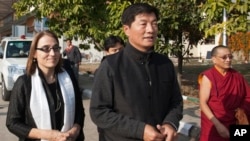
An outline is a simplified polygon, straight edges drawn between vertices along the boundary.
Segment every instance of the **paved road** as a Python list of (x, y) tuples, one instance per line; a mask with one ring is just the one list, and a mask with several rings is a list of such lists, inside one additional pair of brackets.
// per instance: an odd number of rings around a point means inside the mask
[(0, 99), (0, 140), (3, 141), (16, 141), (18, 140), (16, 136), (15, 136), (9, 132), (5, 125), (6, 117), (8, 106), (8, 102), (3, 101), (1, 96)]
[[(184, 102), (184, 117), (182, 121), (180, 122), (184, 123), (184, 127), (186, 127), (186, 125), (191, 125), (193, 126), (192, 130), (188, 130), (187, 133), (188, 131), (189, 136), (187, 136), (180, 134), (178, 140), (179, 141), (195, 141), (197, 140), (191, 137), (195, 137), (199, 135), (199, 128), (195, 127), (200, 127), (200, 123), (199, 108), (198, 104), (197, 104), (190, 102)], [(84, 129), (85, 137), (86, 141), (98, 141), (98, 136), (97, 132), (96, 127), (91, 120), (89, 114), (89, 105), (90, 101), (89, 96), (91, 96), (87, 93), (88, 94), (83, 97), (83, 103), (85, 110), (86, 117), (85, 118), (85, 124)], [(0, 100), (0, 140), (3, 141), (18, 141), (17, 137), (10, 133), (7, 129), (5, 125), (6, 115), (8, 107), (8, 102), (2, 101), (1, 97)], [(91, 89), (91, 83), (94, 79), (85, 75), (80, 75), (80, 79), (79, 80), (80, 84), (84, 84), (80, 87), (87, 89)]]

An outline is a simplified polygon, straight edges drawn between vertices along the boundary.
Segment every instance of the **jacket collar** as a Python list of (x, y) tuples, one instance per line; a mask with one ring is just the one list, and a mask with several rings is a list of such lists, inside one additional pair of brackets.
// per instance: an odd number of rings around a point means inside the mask
[(152, 47), (152, 49), (147, 52), (142, 52), (138, 50), (134, 47), (128, 42), (126, 45), (126, 47), (124, 49), (125, 54), (126, 54), (135, 60), (142, 64), (143, 64), (150, 61), (151, 58), (154, 52), (154, 47)]

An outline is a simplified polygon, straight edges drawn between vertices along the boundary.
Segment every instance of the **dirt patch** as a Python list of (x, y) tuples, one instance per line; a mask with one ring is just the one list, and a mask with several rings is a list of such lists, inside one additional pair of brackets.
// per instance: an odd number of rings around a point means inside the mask
[[(208, 65), (201, 64), (199, 65), (189, 65), (183, 66), (182, 83), (181, 87), (182, 93), (182, 94), (187, 96), (194, 97), (198, 98), (198, 75), (205, 70), (211, 68), (212, 66), (212, 64), (206, 64)], [(232, 64), (232, 68), (236, 70), (243, 75), (247, 82), (250, 83), (250, 64), (246, 64), (244, 63), (242, 64)]]
[(83, 63), (81, 64), (79, 70), (80, 68), (80, 72), (84, 73), (93, 74), (98, 67), (99, 67), (99, 63)]

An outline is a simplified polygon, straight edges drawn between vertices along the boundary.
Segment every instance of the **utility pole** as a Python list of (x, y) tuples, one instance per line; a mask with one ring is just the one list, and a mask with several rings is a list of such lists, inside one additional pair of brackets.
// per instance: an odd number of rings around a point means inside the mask
[[(226, 29), (226, 25), (224, 25), (223, 32), (223, 43), (221, 43), (225, 46), (227, 46), (227, 38)], [(224, 7), (223, 12), (223, 22), (225, 23), (227, 20), (226, 10)]]

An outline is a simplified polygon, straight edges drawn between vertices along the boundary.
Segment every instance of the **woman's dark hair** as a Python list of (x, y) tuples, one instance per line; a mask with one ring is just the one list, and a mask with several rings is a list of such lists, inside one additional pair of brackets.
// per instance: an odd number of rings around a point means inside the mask
[(125, 46), (125, 44), (122, 38), (118, 36), (111, 35), (110, 37), (109, 35), (109, 37), (105, 39), (104, 44), (104, 50), (108, 51), (110, 47), (111, 48), (113, 47), (118, 43), (119, 43), (124, 46)]
[[(26, 67), (26, 71), (27, 75), (31, 75), (34, 74), (37, 66), (37, 63), (36, 58), (33, 57), (36, 52), (37, 45), (39, 40), (44, 36), (49, 36), (55, 39), (58, 44), (59, 44), (59, 41), (57, 35), (51, 31), (47, 30), (43, 31), (42, 31), (36, 34), (32, 41), (30, 48), (29, 54)], [(59, 61), (55, 68), (55, 73), (61, 72), (62, 70), (61, 71), (62, 63), (62, 59), (60, 56)]]
[(123, 25), (126, 25), (131, 26), (132, 22), (134, 21), (136, 16), (140, 14), (145, 13), (149, 14), (154, 13), (158, 21), (159, 17), (159, 12), (157, 8), (150, 5), (146, 3), (136, 3), (134, 4), (133, 4), (127, 7), (124, 11), (122, 15), (121, 21)]

